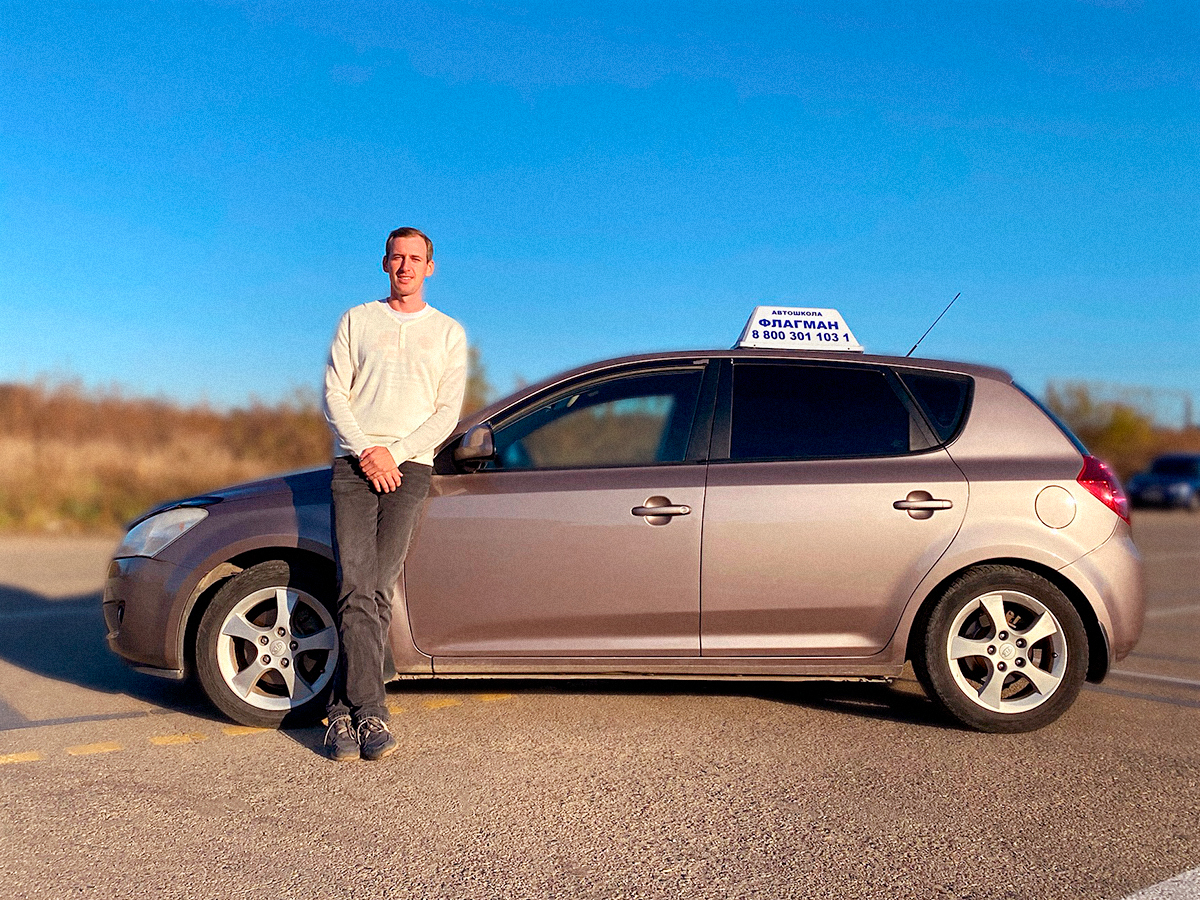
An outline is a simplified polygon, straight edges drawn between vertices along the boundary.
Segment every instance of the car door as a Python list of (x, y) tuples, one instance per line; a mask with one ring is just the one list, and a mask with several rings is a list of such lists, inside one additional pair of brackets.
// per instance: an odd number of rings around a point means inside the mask
[(699, 656), (700, 540), (704, 501), (704, 461), (715, 391), (715, 372), (701, 404), (706, 365), (690, 361), (643, 365), (613, 374), (582, 378), (526, 401), (493, 423), (496, 457), (479, 471), (435, 475), (424, 518), (407, 561), (405, 579), (409, 620), (416, 647), (435, 658), (435, 670), (453, 671), (458, 660), (518, 657), (531, 658)]
[(849, 364), (759, 361), (733, 361), (723, 373), (706, 497), (702, 589), (702, 647), (704, 656), (868, 656), (884, 648), (917, 584), (951, 543), (962, 521), (967, 501), (967, 483), (894, 375), (884, 367)]

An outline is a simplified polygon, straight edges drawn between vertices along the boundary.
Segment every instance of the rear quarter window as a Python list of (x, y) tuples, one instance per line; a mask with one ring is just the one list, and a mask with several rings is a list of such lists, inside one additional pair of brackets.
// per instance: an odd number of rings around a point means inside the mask
[(949, 443), (961, 429), (969, 410), (972, 395), (973, 381), (967, 376), (925, 371), (898, 369), (896, 373), (920, 406), (940, 443)]

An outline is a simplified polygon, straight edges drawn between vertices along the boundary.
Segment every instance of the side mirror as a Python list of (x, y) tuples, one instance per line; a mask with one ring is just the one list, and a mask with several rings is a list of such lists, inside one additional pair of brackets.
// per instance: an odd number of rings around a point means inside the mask
[(453, 452), (454, 459), (458, 463), (478, 462), (482, 463), (487, 460), (494, 459), (496, 455), (493, 431), (489, 423), (484, 422), (474, 426), (467, 431), (460, 444)]

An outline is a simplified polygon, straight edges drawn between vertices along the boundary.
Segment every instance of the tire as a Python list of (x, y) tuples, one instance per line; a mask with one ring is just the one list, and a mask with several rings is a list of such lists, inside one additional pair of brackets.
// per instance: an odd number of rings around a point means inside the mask
[(927, 616), (913, 659), (917, 677), (929, 696), (961, 723), (980, 732), (1013, 733), (1033, 731), (1053, 722), (1073, 704), (1082, 686), (1089, 666), (1089, 648), (1085, 629), (1078, 610), (1057, 587), (1033, 572), (1013, 566), (993, 565), (972, 568), (950, 584)]
[(222, 586), (202, 616), (197, 630), (195, 652), (196, 670), (201, 686), (213, 704), (228, 717), (244, 725), (271, 728), (309, 723), (323, 715), (338, 657), (338, 637), (333, 608), (336, 590), (333, 580), (281, 561), (269, 561), (241, 571)]

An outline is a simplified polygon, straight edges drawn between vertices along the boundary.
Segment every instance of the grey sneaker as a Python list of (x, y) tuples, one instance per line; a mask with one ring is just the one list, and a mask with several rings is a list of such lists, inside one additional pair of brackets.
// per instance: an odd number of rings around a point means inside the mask
[(368, 716), (359, 723), (358, 734), (358, 742), (361, 747), (361, 754), (364, 759), (371, 760), (379, 760), (392, 754), (398, 747), (397, 741), (390, 732), (386, 723), (378, 717)]
[(346, 761), (360, 758), (360, 747), (358, 734), (353, 726), (351, 717), (347, 715), (338, 715), (330, 721), (324, 739), (324, 744), (330, 758), (336, 761)]

